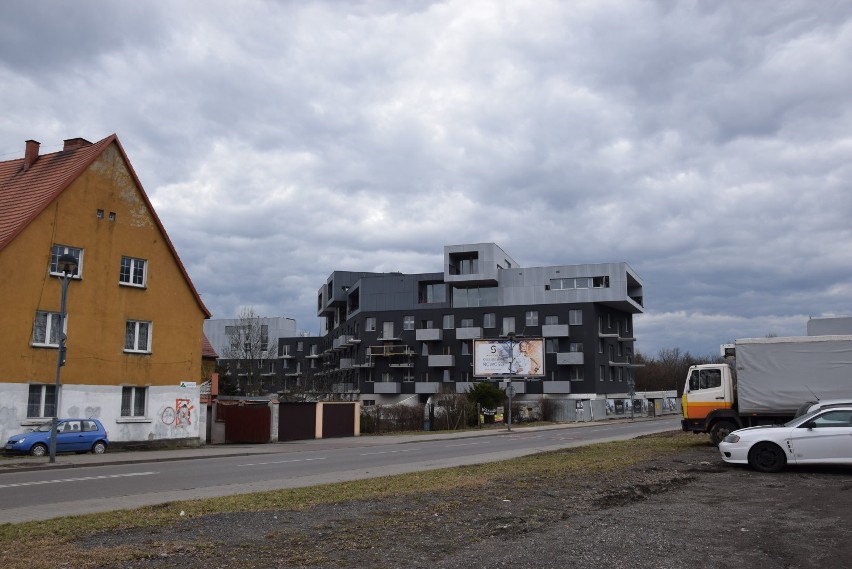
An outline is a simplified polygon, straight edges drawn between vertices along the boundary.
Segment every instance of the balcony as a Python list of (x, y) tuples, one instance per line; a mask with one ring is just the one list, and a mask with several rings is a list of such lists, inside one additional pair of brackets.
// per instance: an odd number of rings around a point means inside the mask
[(542, 381), (543, 391), (544, 394), (567, 394), (571, 393), (571, 381)]
[(453, 355), (428, 355), (428, 367), (453, 367), (455, 364)]
[(343, 370), (346, 369), (352, 369), (353, 367), (353, 359), (351, 358), (341, 358), (340, 361), (339, 369)]
[(373, 392), (376, 394), (401, 394), (401, 387), (399, 382), (375, 382), (373, 385)]
[(565, 352), (563, 353), (557, 353), (557, 365), (584, 365), (584, 352)]
[(465, 340), (482, 339), (482, 327), (466, 327), (464, 328), (455, 328), (456, 340)]
[(437, 382), (416, 382), (414, 388), (415, 386), (415, 393), (420, 394), (435, 394), (440, 393), (440, 389), (442, 384)]
[(546, 338), (569, 337), (569, 325), (565, 324), (546, 324), (542, 326), (542, 336)]
[(442, 341), (443, 337), (443, 330), (436, 328), (432, 328), (428, 329), (417, 329), (415, 336), (416, 341)]

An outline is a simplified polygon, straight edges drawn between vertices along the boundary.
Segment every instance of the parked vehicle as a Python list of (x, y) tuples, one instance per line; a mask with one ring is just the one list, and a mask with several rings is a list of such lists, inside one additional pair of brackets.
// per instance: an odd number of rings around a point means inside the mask
[(835, 336), (781, 337), (737, 340), (734, 349), (736, 375), (727, 363), (692, 366), (689, 370), (682, 398), (683, 419), (682, 429), (696, 433), (710, 433), (714, 444), (718, 444), (727, 434), (744, 427), (785, 423), (795, 417), (806, 402), (833, 400), (852, 401), (852, 336)]
[[(56, 452), (72, 452), (81, 453), (92, 452), (96, 454), (103, 454), (109, 446), (108, 434), (100, 421), (96, 419), (59, 419), (57, 426), (56, 447)], [(39, 425), (36, 429), (24, 433), (11, 436), (7, 441), (4, 447), (4, 454), (30, 454), (34, 456), (45, 456), (49, 451), (52, 421)]]
[(725, 463), (746, 464), (761, 472), (778, 472), (788, 464), (852, 464), (852, 405), (837, 405), (815, 410), (780, 426), (769, 426), (745, 428), (729, 434), (719, 443), (719, 449)]

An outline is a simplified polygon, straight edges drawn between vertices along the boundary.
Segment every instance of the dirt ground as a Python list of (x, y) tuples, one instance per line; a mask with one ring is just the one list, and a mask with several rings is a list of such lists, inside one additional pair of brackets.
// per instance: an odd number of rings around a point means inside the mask
[(187, 520), (176, 527), (104, 533), (79, 544), (86, 547), (144, 545), (150, 554), (120, 566), (128, 568), (299, 567), (324, 568), (473, 568), (486, 567), (587, 568), (742, 568), (756, 569), (799, 568), (844, 569), (852, 566), (852, 468), (790, 468), (779, 474), (764, 474), (723, 464), (716, 449), (708, 444), (674, 457), (650, 461), (595, 477), (567, 476), (555, 485), (552, 480), (507, 481), (480, 491), (351, 502), (315, 508), (304, 512), (286, 511), (216, 515)]

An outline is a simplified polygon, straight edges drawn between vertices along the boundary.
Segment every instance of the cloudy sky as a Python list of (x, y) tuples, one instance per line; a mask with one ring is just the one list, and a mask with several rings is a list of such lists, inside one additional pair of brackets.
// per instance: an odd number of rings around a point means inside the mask
[(316, 291), (333, 270), (438, 272), (445, 244), (496, 242), (524, 266), (625, 261), (644, 279), (647, 313), (636, 318), (637, 349), (649, 355), (674, 346), (698, 355), (717, 353), (719, 344), (740, 337), (804, 334), (807, 317), (852, 313), (852, 3), (828, 1), (480, 1), (178, 1), (112, 2), (5, 2), (0, 23), (0, 161), (22, 157), (26, 138), (41, 141), (43, 153), (61, 149), (63, 139), (81, 136), (92, 141), (117, 133), (206, 304), (217, 318), (235, 317), (242, 305), (263, 314), (295, 317), (300, 328), (317, 334)]

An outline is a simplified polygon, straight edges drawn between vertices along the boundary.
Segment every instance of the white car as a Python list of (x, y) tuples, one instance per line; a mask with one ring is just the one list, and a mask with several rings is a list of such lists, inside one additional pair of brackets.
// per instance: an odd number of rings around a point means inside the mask
[(778, 472), (787, 464), (852, 464), (852, 404), (818, 409), (794, 419), (784, 425), (752, 427), (735, 431), (726, 436), (719, 445), (719, 450), (724, 461), (735, 464), (747, 464), (761, 472)]

